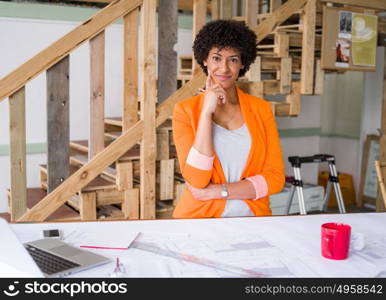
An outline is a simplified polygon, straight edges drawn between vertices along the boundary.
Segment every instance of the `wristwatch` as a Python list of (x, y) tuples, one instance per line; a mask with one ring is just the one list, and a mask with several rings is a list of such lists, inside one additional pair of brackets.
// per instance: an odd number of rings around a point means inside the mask
[(229, 194), (227, 187), (227, 185), (225, 184), (221, 184), (221, 197), (225, 199), (228, 198)]

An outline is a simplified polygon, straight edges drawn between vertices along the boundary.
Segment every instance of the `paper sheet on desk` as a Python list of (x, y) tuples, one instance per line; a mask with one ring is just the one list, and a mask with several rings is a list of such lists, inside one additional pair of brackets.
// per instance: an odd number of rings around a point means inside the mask
[(64, 236), (64, 240), (69, 243), (77, 247), (82, 246), (106, 247), (115, 248), (128, 248), (133, 241), (134, 241), (138, 234), (138, 232), (131, 232), (123, 233), (119, 238), (119, 240), (114, 236), (106, 232), (91, 232), (77, 231), (75, 230)]
[(282, 260), (284, 254), (280, 253), (273, 246), (257, 235), (234, 235), (227, 237), (216, 238), (212, 235), (208, 236), (203, 235), (161, 234), (152, 234), (144, 232), (136, 241), (133, 245), (135, 249), (137, 241), (142, 243), (142, 247), (137, 248), (143, 250), (147, 248), (155, 254), (174, 259), (174, 261), (169, 259), (169, 266), (174, 272), (169, 276), (182, 277), (200, 276), (205, 277), (290, 277), (294, 276)]

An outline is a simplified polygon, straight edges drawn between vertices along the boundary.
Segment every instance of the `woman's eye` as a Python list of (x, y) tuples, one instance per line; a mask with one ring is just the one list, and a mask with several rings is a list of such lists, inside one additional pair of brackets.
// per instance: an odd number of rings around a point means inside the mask
[(220, 61), (220, 58), (216, 56), (214, 56), (213, 55), (212, 60), (216, 62)]
[(238, 59), (236, 58), (232, 58), (231, 61), (233, 63), (238, 63)]

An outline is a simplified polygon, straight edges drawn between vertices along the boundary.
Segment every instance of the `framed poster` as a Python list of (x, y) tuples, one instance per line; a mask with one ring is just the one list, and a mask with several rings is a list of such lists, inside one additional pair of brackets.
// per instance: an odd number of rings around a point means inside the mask
[(333, 7), (324, 6), (323, 11), (323, 29), (321, 55), (321, 69), (335, 70), (375, 71), (377, 36), (377, 28), (378, 20), (376, 15), (364, 14), (365, 9), (357, 8)]

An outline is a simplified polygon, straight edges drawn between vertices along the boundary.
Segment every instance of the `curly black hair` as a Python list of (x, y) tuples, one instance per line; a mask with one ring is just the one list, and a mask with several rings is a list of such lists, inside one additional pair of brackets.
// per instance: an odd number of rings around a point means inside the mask
[(206, 23), (196, 36), (193, 46), (194, 57), (205, 73), (207, 75), (207, 67), (205, 67), (203, 63), (207, 58), (211, 49), (214, 47), (221, 49), (226, 48), (233, 48), (239, 50), (241, 57), (241, 61), (244, 66), (244, 68), (240, 70), (239, 75), (241, 77), (248, 71), (250, 66), (255, 61), (257, 49), (256, 34), (252, 30), (248, 28), (244, 21), (226, 20), (217, 20)]

